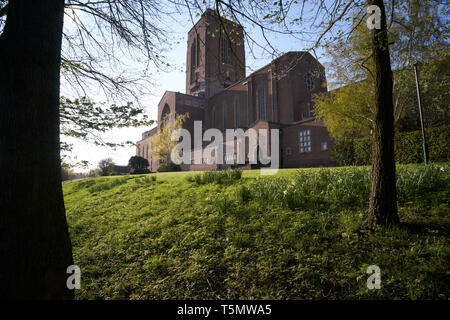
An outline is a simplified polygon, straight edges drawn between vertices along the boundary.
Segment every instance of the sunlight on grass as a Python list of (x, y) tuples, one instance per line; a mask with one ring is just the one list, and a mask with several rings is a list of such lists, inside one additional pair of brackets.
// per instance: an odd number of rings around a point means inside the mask
[[(281, 169), (276, 176), (260, 176), (259, 170), (236, 172), (183, 172), (113, 177), (91, 178), (63, 183), (66, 208), (75, 262), (82, 270), (82, 288), (76, 295), (81, 299), (363, 299), (448, 299), (449, 293), (447, 268), (450, 255), (449, 164), (425, 166), (419, 165), (398, 166), (398, 205), (402, 226), (387, 230), (368, 231), (365, 224), (370, 184), (370, 169), (366, 167), (299, 169)], [(380, 266), (382, 273), (382, 290), (369, 290), (366, 286), (366, 267), (373, 264)]]

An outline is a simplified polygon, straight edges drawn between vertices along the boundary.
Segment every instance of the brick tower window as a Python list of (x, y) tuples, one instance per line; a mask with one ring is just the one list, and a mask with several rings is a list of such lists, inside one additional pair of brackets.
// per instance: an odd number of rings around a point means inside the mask
[(221, 39), (221, 46), (220, 44), (221, 50), (221, 62), (224, 64), (233, 64), (233, 56), (230, 44), (230, 42), (226, 35), (223, 35)]
[(258, 116), (259, 120), (266, 120), (266, 105), (265, 88), (262, 86), (257, 89), (257, 98), (258, 112)]
[(196, 43), (197, 45), (197, 40), (194, 40), (191, 46), (191, 54), (190, 65), (191, 63), (190, 77), (191, 83), (195, 81), (195, 70), (197, 63), (197, 48)]

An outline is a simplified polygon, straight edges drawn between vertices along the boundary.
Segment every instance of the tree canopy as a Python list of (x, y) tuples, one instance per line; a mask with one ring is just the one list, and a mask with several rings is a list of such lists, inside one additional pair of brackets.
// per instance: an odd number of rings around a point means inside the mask
[(98, 164), (98, 168), (100, 171), (100, 175), (105, 176), (111, 175), (113, 172), (115, 163), (114, 162), (112, 159), (113, 158), (105, 158), (107, 159), (102, 159)]
[[(419, 68), (427, 126), (439, 125), (448, 118), (449, 87), (448, 71), (449, 73), (448, 32), (441, 16), (443, 10), (448, 12), (448, 8), (441, 8), (438, 1), (427, 1), (423, 4), (419, 1), (412, 0), (402, 3), (388, 2), (392, 13), (388, 25), (391, 62), (396, 69), (393, 74), (394, 124), (401, 130), (418, 129), (417, 100), (413, 64), (420, 59), (424, 63)], [(354, 30), (348, 37), (327, 45), (326, 50), (331, 59), (327, 66), (328, 72), (331, 76), (330, 86), (340, 88), (330, 92), (317, 95), (315, 99), (315, 115), (323, 120), (334, 138), (345, 138), (368, 135), (373, 127), (374, 115), (373, 95), (375, 81), (370, 39), (364, 25), (355, 25)]]
[(149, 165), (149, 164), (148, 160), (142, 157), (138, 156), (133, 156), (131, 157), (130, 158), (128, 164), (134, 171), (137, 171), (148, 167)]
[(178, 129), (182, 129), (183, 124), (185, 120), (189, 117), (189, 113), (181, 114), (167, 113), (162, 119), (159, 125), (159, 129), (155, 136), (154, 136), (148, 140), (149, 154), (153, 159), (158, 160), (163, 163), (167, 164), (171, 162), (170, 157), (172, 150), (179, 142), (173, 140), (172, 136)]

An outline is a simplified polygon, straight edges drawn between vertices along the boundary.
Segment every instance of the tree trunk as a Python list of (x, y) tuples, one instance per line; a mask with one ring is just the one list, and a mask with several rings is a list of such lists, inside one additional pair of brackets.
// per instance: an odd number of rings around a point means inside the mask
[(67, 277), (66, 268), (73, 264), (71, 244), (69, 239), (62, 193), (59, 142), (59, 107), (60, 61), (64, 6), (64, 0), (9, 0), (6, 26), (0, 38), (0, 166), (2, 191), (0, 195), (0, 297), (16, 299), (73, 299), (73, 291), (67, 289), (66, 284)]
[(383, 0), (369, 0), (369, 5), (377, 5), (381, 10), (381, 29), (372, 29), (372, 38), (373, 54), (375, 69), (375, 119), (373, 133), (372, 168), (371, 190), (369, 211), (368, 218), (369, 225), (374, 228), (376, 225), (389, 226), (399, 223), (399, 219), (397, 211), (396, 194), (396, 174), (394, 153), (393, 94), (392, 72), (391, 68), (388, 41), (385, 9)]

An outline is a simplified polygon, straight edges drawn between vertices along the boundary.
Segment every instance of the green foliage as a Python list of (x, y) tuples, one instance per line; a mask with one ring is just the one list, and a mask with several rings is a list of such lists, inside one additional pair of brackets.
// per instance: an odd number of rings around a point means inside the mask
[[(449, 117), (448, 108), (450, 101), (450, 65), (448, 30), (444, 13), (449, 12), (437, 0), (426, 1), (412, 0), (405, 3), (386, 2), (386, 11), (396, 18), (388, 24), (389, 48), (393, 74), (394, 124), (401, 132), (421, 129), (418, 120), (416, 86), (413, 64), (420, 60), (423, 64), (419, 68), (425, 123), (428, 128), (442, 125), (448, 122)], [(374, 92), (375, 74), (372, 49), (372, 40), (363, 21), (365, 17), (359, 16), (352, 20), (354, 26), (350, 35), (326, 43), (325, 48), (331, 61), (326, 65), (329, 76), (328, 86), (339, 89), (323, 92), (315, 96), (314, 115), (325, 123), (332, 137), (338, 140), (345, 138), (357, 138), (368, 136), (374, 122)]]
[[(73, 245), (74, 263), (82, 268), (82, 287), (75, 292), (78, 299), (440, 299), (446, 300), (450, 295), (448, 284), (448, 263), (450, 256), (450, 232), (449, 199), (450, 167), (449, 163), (440, 165), (398, 165), (399, 214), (402, 222), (401, 227), (371, 231), (365, 225), (370, 180), (368, 167), (304, 169), (299, 170), (285, 169), (271, 177), (259, 177), (259, 171), (244, 171), (239, 183), (227, 184), (210, 183), (196, 185), (192, 173), (183, 172), (113, 178), (97, 178), (63, 183), (69, 230)], [(382, 286), (380, 290), (367, 290), (367, 265), (378, 264), (382, 272)], [(105, 183), (111, 187), (94, 193), (90, 190)]]
[(112, 159), (111, 158), (107, 158), (102, 160), (98, 163), (98, 168), (101, 176), (107, 176), (112, 174), (113, 172), (114, 167), (114, 163)]
[[(97, 103), (88, 98), (76, 99), (70, 99), (63, 96), (60, 99), (60, 116), (61, 134), (64, 136), (74, 137), (99, 145), (105, 145), (110, 147), (127, 146), (135, 145), (130, 141), (119, 143), (109, 143), (99, 139), (98, 134), (117, 128), (147, 126), (153, 125), (154, 121), (149, 119), (144, 113), (143, 107), (136, 107), (130, 102), (120, 106), (113, 104), (108, 106), (104, 103)], [(70, 145), (66, 143), (62, 142), (61, 146), (63, 151), (70, 151)]]
[(150, 166), (148, 160), (142, 157), (136, 156), (131, 156), (129, 160), (128, 164), (131, 169), (131, 174), (146, 174), (150, 173), (150, 170), (146, 167)]
[(372, 146), (372, 139), (370, 138), (362, 138), (360, 139), (356, 139), (353, 141), (354, 145), (354, 151), (355, 153), (353, 157), (356, 165), (367, 165), (371, 164)]
[[(400, 132), (395, 135), (395, 156), (397, 162), (405, 164), (410, 163), (422, 163), (424, 160), (423, 156), (422, 137), (421, 131), (415, 131), (411, 132)], [(433, 128), (426, 130), (426, 135), (430, 161), (436, 162), (449, 161), (450, 157), (450, 126), (446, 125), (437, 128)], [(367, 138), (362, 138), (353, 140), (354, 148), (354, 154), (341, 154), (341, 158), (346, 158), (340, 163), (345, 163), (354, 159), (356, 165), (370, 165), (372, 148), (371, 139)]]
[(172, 172), (181, 171), (181, 166), (176, 164), (172, 162), (167, 162), (169, 163), (164, 163), (160, 164), (160, 165), (157, 170), (159, 172)]
[(184, 177), (189, 182), (194, 182), (197, 184), (207, 184), (211, 183), (222, 184), (231, 184), (235, 182), (240, 179), (241, 179), (242, 175), (242, 169), (233, 169), (229, 170), (208, 171), (201, 174), (197, 174), (193, 176), (191, 175)]
[(343, 137), (345, 138), (335, 139), (333, 142), (330, 149), (330, 155), (333, 160), (342, 165), (347, 166), (355, 164), (355, 155), (354, 144), (353, 139), (347, 138)]
[(164, 164), (168, 164), (168, 167), (164, 166), (162, 167), (167, 168), (171, 171), (177, 171), (170, 168), (176, 168), (171, 159), (171, 155), (172, 151), (178, 143), (177, 139), (172, 139), (173, 135), (178, 135), (177, 130), (181, 129), (183, 128), (183, 124), (189, 116), (189, 113), (180, 114), (174, 113), (166, 113), (162, 118), (159, 124), (159, 128), (156, 134), (149, 139), (148, 144), (149, 151), (148, 151), (152, 158), (158, 160)]
[(147, 168), (140, 168), (142, 169), (137, 169), (132, 172), (131, 174), (146, 174), (150, 173), (150, 170)]

